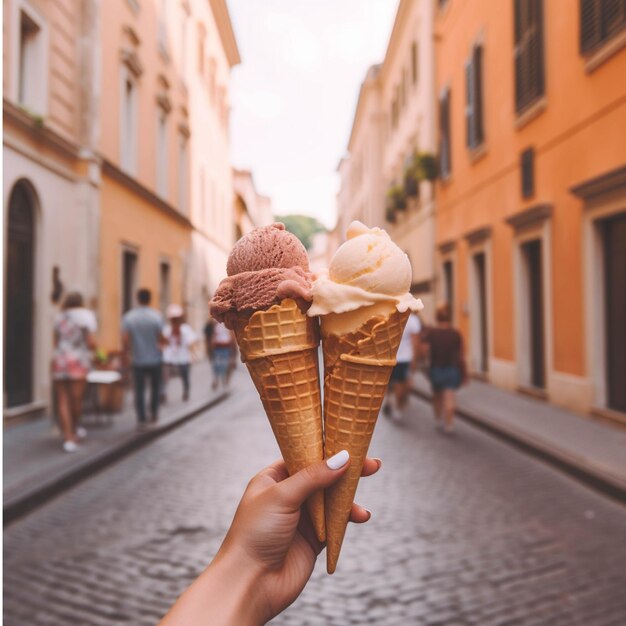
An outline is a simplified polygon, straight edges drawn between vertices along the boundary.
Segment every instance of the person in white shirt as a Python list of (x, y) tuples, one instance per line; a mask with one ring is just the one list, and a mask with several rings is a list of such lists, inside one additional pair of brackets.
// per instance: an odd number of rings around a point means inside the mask
[(192, 350), (199, 338), (190, 325), (184, 322), (184, 312), (181, 306), (177, 304), (170, 304), (167, 309), (168, 323), (162, 332), (166, 343), (163, 350), (163, 360), (166, 372), (164, 388), (171, 375), (178, 374), (182, 380), (183, 388), (183, 401), (188, 401), (190, 390), (190, 367), (192, 359)]
[(421, 331), (421, 323), (416, 314), (410, 314), (402, 336), (396, 357), (396, 364), (392, 371), (389, 384), (390, 399), (383, 412), (396, 421), (401, 420), (404, 416), (404, 411), (407, 404), (410, 390), (409, 377), (410, 373), (416, 369), (419, 352), (419, 335)]
[(63, 449), (67, 452), (75, 452), (78, 448), (78, 440), (86, 436), (86, 431), (80, 424), (84, 392), (87, 384), (87, 375), (91, 368), (92, 352), (96, 345), (95, 336), (97, 329), (96, 317), (93, 312), (83, 306), (83, 296), (77, 292), (71, 292), (65, 298), (62, 309), (56, 317), (54, 324), (54, 351), (52, 363), (52, 375), (55, 396), (60, 423), (64, 439)]

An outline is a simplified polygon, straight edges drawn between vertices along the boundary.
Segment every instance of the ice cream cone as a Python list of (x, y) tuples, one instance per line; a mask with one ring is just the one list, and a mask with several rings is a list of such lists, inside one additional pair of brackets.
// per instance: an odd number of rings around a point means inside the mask
[(324, 329), (325, 318), (322, 318), (324, 361), (324, 398), (325, 456), (329, 457), (344, 449), (349, 450), (351, 461), (349, 469), (337, 483), (326, 490), (325, 499), (327, 554), (327, 570), (330, 575), (335, 571), (360, 476), (380, 409), (386, 390), (409, 311), (400, 314), (395, 308), (387, 317), (376, 316), (371, 318), (357, 329), (343, 334), (325, 334)]
[[(317, 318), (308, 317), (292, 299), (286, 299), (270, 308), (250, 313), (236, 311), (227, 315), (228, 325), (234, 330), (242, 356), (259, 394), (289, 473), (292, 474), (323, 459), (322, 419), (318, 363), (319, 329)], [(307, 505), (317, 537), (322, 543), (325, 539), (324, 506), (323, 492), (321, 491), (309, 498)]]

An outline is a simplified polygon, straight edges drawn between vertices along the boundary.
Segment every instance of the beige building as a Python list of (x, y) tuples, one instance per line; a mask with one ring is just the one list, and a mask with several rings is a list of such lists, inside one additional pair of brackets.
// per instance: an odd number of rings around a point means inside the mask
[(188, 92), (189, 119), (192, 130), (190, 145), (190, 169), (191, 181), (190, 198), (191, 220), (193, 225), (192, 246), (189, 261), (190, 279), (187, 286), (186, 306), (190, 323), (198, 329), (205, 323), (208, 315), (208, 301), (220, 280), (224, 277), (227, 257), (234, 242), (236, 233), (233, 209), (233, 181), (230, 155), (229, 116), (230, 112), (229, 81), (231, 69), (241, 61), (225, 0), (192, 0), (188, 4), (176, 2), (172, 5), (186, 5), (189, 10), (187, 21), (178, 28), (179, 21), (171, 20), (173, 37), (180, 33), (178, 49)]
[[(433, 39), (433, 3), (401, 0), (383, 63), (370, 67), (361, 88), (348, 145), (348, 153), (340, 162), (338, 169), (341, 182), (337, 198), (338, 224), (342, 236), (348, 223), (354, 219), (385, 228), (410, 258), (413, 269), (412, 291), (421, 297), (425, 304), (424, 317), (430, 319), (434, 310), (434, 237), (435, 209), (433, 184), (425, 179), (417, 180), (405, 174), (414, 170), (418, 155), (433, 155), (436, 151)], [(391, 193), (394, 189), (402, 193), (394, 208), (389, 206)]]
[(256, 188), (252, 174), (249, 170), (233, 169), (233, 192), (235, 235), (237, 239), (258, 227), (267, 225), (273, 222), (271, 199), (259, 193)]
[(99, 42), (101, 63), (99, 120), (100, 126), (98, 145), (101, 158), (100, 285), (99, 318), (100, 326), (99, 341), (104, 350), (120, 349), (121, 316), (134, 305), (137, 287), (150, 288), (154, 295), (153, 305), (163, 310), (169, 302), (184, 303), (189, 276), (190, 243), (193, 229), (191, 207), (188, 200), (189, 170), (189, 141), (193, 139), (189, 115), (189, 91), (183, 78), (179, 48), (180, 29), (174, 28), (187, 14), (188, 6), (183, 3), (150, 1), (109, 0), (99, 3)]
[(200, 328), (206, 319), (206, 302), (224, 273), (226, 258), (235, 237), (232, 169), (229, 160), (229, 71), (240, 60), (225, 0), (7, 0), (4, 4), (4, 116), (5, 296), (5, 364), (5, 415), (9, 417), (42, 411), (49, 403), (52, 324), (63, 292), (78, 288), (99, 317), (98, 347), (106, 351), (119, 350), (121, 315), (133, 305), (137, 288), (143, 285), (153, 290), (155, 307), (163, 309), (172, 301), (185, 305), (191, 324)]
[(52, 325), (63, 291), (78, 289), (85, 295), (88, 304), (95, 306), (98, 292), (98, 227), (100, 206), (94, 120), (97, 97), (97, 60), (90, 42), (95, 41), (98, 25), (97, 2), (66, 0), (5, 0), (3, 8), (4, 35), (3, 48), (3, 134), (4, 278), (4, 415), (8, 418), (40, 413), (46, 406), (50, 392), (49, 367), (51, 352)]

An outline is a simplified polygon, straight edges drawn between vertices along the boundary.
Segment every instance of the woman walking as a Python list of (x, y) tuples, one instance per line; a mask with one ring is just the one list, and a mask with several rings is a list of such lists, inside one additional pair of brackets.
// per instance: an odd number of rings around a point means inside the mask
[(54, 350), (52, 368), (53, 384), (60, 424), (64, 440), (63, 449), (67, 452), (75, 452), (78, 448), (78, 440), (86, 436), (86, 431), (80, 424), (83, 399), (88, 373), (91, 369), (92, 351), (95, 347), (95, 333), (97, 329), (95, 314), (83, 306), (83, 296), (77, 292), (71, 292), (65, 298), (61, 312), (57, 315), (54, 325)]
[(467, 383), (467, 378), (462, 335), (451, 326), (451, 315), (449, 305), (445, 304), (438, 307), (436, 311), (437, 326), (426, 329), (422, 336), (422, 341), (429, 355), (430, 364), (429, 375), (433, 392), (433, 405), (436, 427), (439, 428), (443, 425), (445, 432), (450, 433), (453, 427), (453, 421), (456, 408), (455, 392), (461, 385)]
[[(184, 312), (181, 306), (177, 304), (170, 304), (167, 309), (167, 317), (169, 322), (162, 333), (166, 342), (163, 352), (163, 359), (165, 366), (165, 375), (164, 388), (171, 375), (178, 374), (182, 380), (183, 388), (183, 401), (188, 401), (190, 390), (190, 369), (192, 358), (192, 351), (194, 344), (198, 341), (198, 337), (194, 330), (184, 320)], [(165, 399), (165, 389), (163, 389), (163, 399)]]
[(230, 381), (230, 377), (235, 366), (236, 353), (236, 341), (234, 332), (230, 330), (221, 322), (212, 322), (212, 332), (210, 333), (209, 348), (209, 358), (212, 364), (213, 370), (213, 379), (212, 386), (213, 390), (217, 390), (220, 380), (223, 387), (228, 387)]

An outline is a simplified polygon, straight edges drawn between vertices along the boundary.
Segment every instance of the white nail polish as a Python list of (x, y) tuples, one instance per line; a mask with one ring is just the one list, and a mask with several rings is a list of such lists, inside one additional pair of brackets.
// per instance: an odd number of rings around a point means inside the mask
[(330, 469), (335, 470), (339, 469), (347, 463), (349, 459), (349, 454), (347, 450), (343, 450), (331, 457), (325, 461)]

